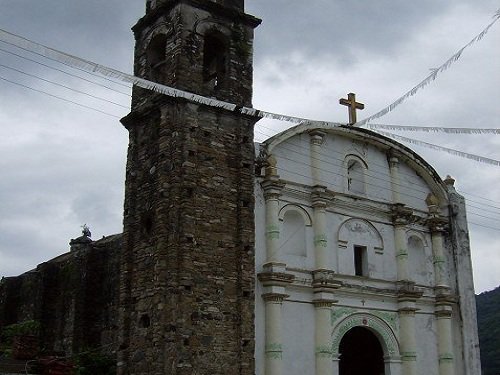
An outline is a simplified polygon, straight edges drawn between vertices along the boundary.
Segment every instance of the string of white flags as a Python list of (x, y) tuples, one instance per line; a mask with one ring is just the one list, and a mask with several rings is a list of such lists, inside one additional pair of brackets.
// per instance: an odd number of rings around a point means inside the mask
[(497, 166), (500, 166), (500, 161), (493, 159), (473, 154), (468, 153), (454, 149), (444, 147), (419, 140), (398, 135), (392, 133), (378, 130), (378, 133), (392, 139), (428, 148), (438, 151), (445, 152), (452, 155), (461, 157), (465, 158), (479, 162)]
[(398, 125), (384, 124), (366, 124), (364, 127), (368, 129), (375, 130), (383, 129), (385, 130), (400, 131), (417, 132), (436, 133), (459, 134), (493, 134), (500, 135), (500, 128), (477, 128), (455, 127), (429, 126)]
[(129, 74), (120, 71), (46, 46), (17, 35), (0, 29), (0, 39), (6, 43), (46, 57), (68, 66), (95, 73), (146, 89), (157, 92), (170, 97), (181, 98), (200, 104), (232, 111), (238, 111), (246, 115), (282, 121), (285, 121), (297, 124), (307, 121), (331, 127), (341, 126), (346, 124), (336, 122), (312, 120), (304, 118), (275, 113), (248, 107), (241, 107), (228, 102), (206, 97), (196, 94), (154, 82)]
[(415, 86), (388, 106), (376, 113), (354, 124), (354, 126), (363, 126), (373, 120), (381, 117), (393, 111), (398, 106), (409, 98), (413, 96), (419, 91), (434, 81), (438, 76), (441, 73), (448, 69), (454, 62), (458, 61), (465, 49), (471, 46), (482, 39), (493, 25), (497, 22), (500, 17), (500, 9), (498, 9), (493, 17), (493, 21), (482, 31), (477, 35), (468, 43), (454, 54), (447, 61), (437, 68), (431, 69), (431, 73)]
[[(240, 107), (231, 103), (210, 98), (174, 88), (134, 76), (100, 64), (59, 51), (15, 34), (0, 29), (0, 40), (12, 45), (55, 60), (63, 64), (90, 72), (96, 73), (163, 94), (168, 96), (181, 98), (204, 105), (221, 108), (232, 111), (237, 110), (244, 114), (257, 117), (290, 122), (296, 124), (304, 122), (326, 126), (336, 127), (347, 124), (336, 122), (315, 120), (265, 111), (247, 107)], [(500, 8), (493, 16), (493, 21), (481, 32), (438, 68), (432, 70), (432, 73), (416, 86), (387, 107), (371, 116), (353, 125), (358, 126), (363, 126), (374, 119), (379, 118), (390, 112), (408, 98), (416, 94), (419, 90), (435, 80), (440, 73), (446, 70), (459, 59), (464, 50), (482, 39), (493, 25), (500, 17)]]
[[(241, 107), (228, 102), (206, 97), (167, 86), (128, 74), (117, 70), (55, 49), (41, 44), (4, 30), (0, 29), (0, 40), (6, 43), (28, 51), (51, 59), (71, 67), (93, 73), (97, 73), (120, 81), (176, 98), (182, 98), (196, 103), (232, 111), (238, 111), (246, 115), (288, 122), (297, 124), (306, 122), (313, 126), (336, 127), (347, 124), (328, 121), (321, 121), (270, 112), (248, 107)], [(417, 91), (436, 79), (437, 75), (448, 68), (454, 62), (458, 60), (465, 49), (483, 38), (490, 28), (500, 17), (500, 8), (496, 13), (492, 22), (480, 33), (442, 65), (434, 70), (427, 78), (388, 107), (372, 116), (355, 124), (359, 126), (364, 125), (373, 119), (381, 117), (391, 111), (409, 97), (415, 95)], [(414, 126), (408, 127), (393, 125), (370, 124), (374, 128), (381, 129), (384, 125), (386, 129), (395, 130), (424, 131), (441, 131), (458, 134), (499, 134), (496, 129), (449, 128), (439, 127), (422, 127)], [(424, 142), (379, 131), (386, 136), (406, 142), (432, 148), (436, 150), (447, 152), (457, 156), (463, 157), (485, 163), (499, 165), (498, 161), (480, 156), (466, 153), (456, 150), (450, 149)]]

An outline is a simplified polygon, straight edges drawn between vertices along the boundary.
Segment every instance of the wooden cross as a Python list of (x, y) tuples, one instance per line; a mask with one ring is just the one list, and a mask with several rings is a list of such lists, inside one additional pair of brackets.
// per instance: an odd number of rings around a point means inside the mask
[(364, 109), (364, 104), (356, 102), (354, 93), (349, 93), (348, 95), (348, 99), (341, 98), (339, 101), (340, 105), (344, 105), (349, 107), (349, 125), (354, 125), (357, 121), (356, 111), (357, 109), (362, 110)]

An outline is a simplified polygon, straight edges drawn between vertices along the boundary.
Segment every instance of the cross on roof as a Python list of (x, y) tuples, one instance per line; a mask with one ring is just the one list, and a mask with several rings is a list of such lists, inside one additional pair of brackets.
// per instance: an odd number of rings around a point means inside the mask
[(354, 93), (349, 93), (348, 95), (348, 99), (341, 98), (339, 101), (339, 104), (344, 105), (349, 107), (349, 125), (353, 125), (357, 122), (356, 109), (360, 110), (364, 109), (364, 104), (356, 102)]

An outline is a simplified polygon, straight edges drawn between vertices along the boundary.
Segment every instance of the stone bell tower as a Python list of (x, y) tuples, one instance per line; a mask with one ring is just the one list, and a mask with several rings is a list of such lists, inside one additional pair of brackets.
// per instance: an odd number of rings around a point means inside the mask
[[(169, 97), (134, 87), (131, 113), (121, 120), (129, 132), (124, 211), (124, 247), (121, 265), (120, 310), (120, 345), (118, 351), (118, 373), (135, 375), (160, 374), (197, 375), (254, 374), (254, 194), (253, 189), (254, 161), (253, 128), (257, 119), (241, 113), (190, 102), (186, 99)], [(252, 53), (253, 31), (261, 20), (245, 14), (243, 0), (146, 0), (146, 14), (133, 28), (136, 40), (135, 57), (135, 75), (176, 88), (243, 106), (251, 106), (252, 84)]]

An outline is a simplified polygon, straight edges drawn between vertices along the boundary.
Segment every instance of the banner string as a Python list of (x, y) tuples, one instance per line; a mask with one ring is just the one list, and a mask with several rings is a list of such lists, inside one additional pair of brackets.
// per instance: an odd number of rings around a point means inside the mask
[(461, 157), (496, 166), (500, 166), (500, 161), (493, 159), (452, 149), (422, 141), (397, 135), (389, 132), (382, 131), (378, 131), (378, 133), (392, 139), (408, 143), (415, 145), (426, 147), (434, 150), (439, 151), (445, 152), (452, 155)]
[(476, 36), (468, 43), (452, 56), (443, 64), (439, 68), (431, 69), (431, 73), (418, 84), (391, 104), (373, 115), (354, 124), (354, 126), (363, 126), (373, 120), (381, 117), (392, 111), (410, 97), (415, 95), (420, 90), (435, 80), (440, 73), (446, 70), (455, 62), (460, 58), (464, 50), (482, 39), (493, 25), (500, 17), (500, 9), (498, 9), (493, 17), (494, 19), (483, 31)]
[(440, 132), (450, 134), (500, 134), (500, 128), (476, 128), (454, 127), (430, 126), (397, 125), (387, 124), (366, 124), (366, 128), (373, 130), (385, 129), (385, 130), (417, 132), (438, 133)]

